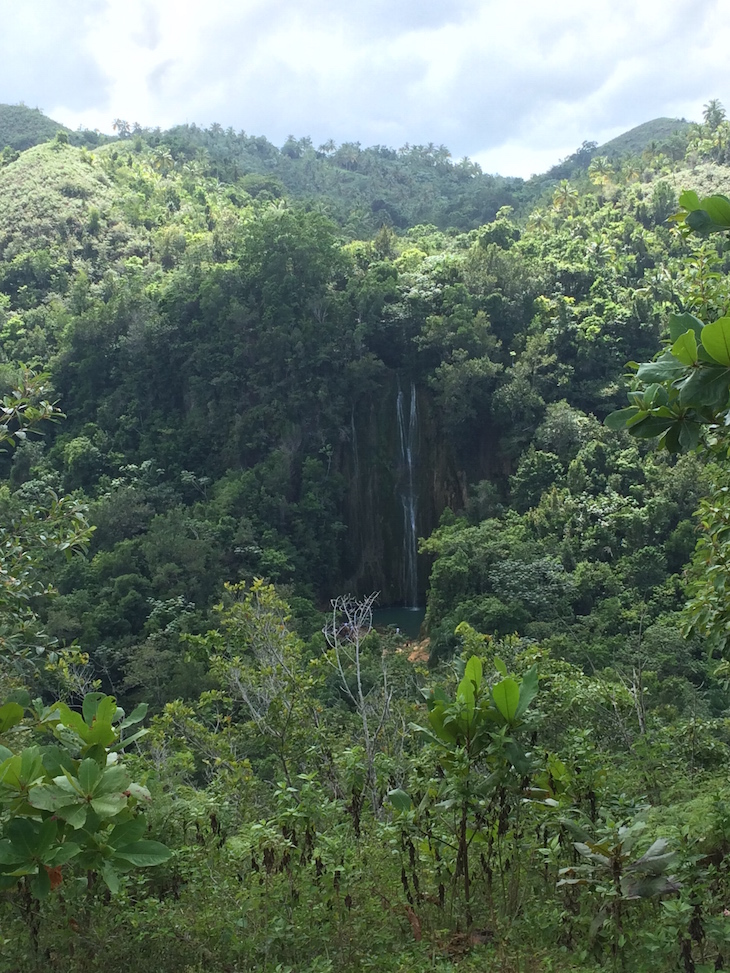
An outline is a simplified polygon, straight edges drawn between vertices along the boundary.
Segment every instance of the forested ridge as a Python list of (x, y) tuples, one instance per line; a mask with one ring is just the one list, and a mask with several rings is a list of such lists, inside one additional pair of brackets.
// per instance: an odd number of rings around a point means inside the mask
[[(658, 120), (600, 148), (588, 142), (549, 172), (526, 181), (487, 175), (441, 146), (361, 147), (290, 138), (283, 146), (217, 126), (148, 130), (117, 119), (118, 138), (70, 132), (21, 106), (1, 106), (0, 167), (0, 476), (0, 657), (0, 891), (4, 944), (0, 970), (120, 968), (146, 960), (162, 970), (598, 970), (716, 970), (730, 963), (727, 893), (726, 433), (730, 356), (727, 177), (730, 125), (714, 100), (699, 125)], [(373, 622), (374, 606), (426, 607), (419, 640)]]

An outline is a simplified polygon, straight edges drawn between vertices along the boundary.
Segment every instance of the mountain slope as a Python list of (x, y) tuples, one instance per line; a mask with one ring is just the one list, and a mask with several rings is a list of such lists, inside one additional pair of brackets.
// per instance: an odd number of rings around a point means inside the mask
[(684, 119), (660, 117), (641, 124), (627, 131), (598, 147), (595, 155), (605, 155), (611, 157), (615, 157), (627, 155), (638, 155), (653, 143), (666, 143), (670, 141), (676, 136), (684, 137), (692, 125)]
[(91, 164), (91, 157), (69, 146), (52, 144), (35, 146), (22, 153), (15, 161), (0, 169), (0, 197), (3, 201), (0, 217), (0, 256), (7, 260), (28, 249), (58, 244), (60, 225), (65, 224), (67, 236), (76, 224), (84, 219), (91, 205), (101, 205), (108, 196), (109, 181), (102, 169)]
[(32, 109), (22, 104), (18, 105), (0, 104), (0, 149), (7, 145), (19, 152), (53, 138), (57, 131), (71, 132), (67, 128), (44, 115), (38, 108)]

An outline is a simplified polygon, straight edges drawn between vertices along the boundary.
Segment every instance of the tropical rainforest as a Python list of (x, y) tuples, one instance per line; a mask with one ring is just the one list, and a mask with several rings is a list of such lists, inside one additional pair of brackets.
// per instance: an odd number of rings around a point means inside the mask
[(148, 129), (117, 118), (114, 137), (68, 130), (26, 106), (0, 106), (0, 716), (0, 971), (89, 973), (147, 966), (172, 973), (337, 973), (501, 970), (510, 973), (618, 970), (699, 973), (730, 968), (730, 443), (730, 123), (714, 98), (698, 124), (658, 118), (601, 147), (589, 141), (548, 172), (526, 180), (489, 175), (440, 146), (319, 145), (291, 135), (283, 146), (217, 125)]

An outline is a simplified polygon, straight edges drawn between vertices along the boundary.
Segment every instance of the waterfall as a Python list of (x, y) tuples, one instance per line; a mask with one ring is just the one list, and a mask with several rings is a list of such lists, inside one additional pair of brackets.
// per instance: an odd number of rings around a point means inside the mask
[(355, 488), (359, 489), (359, 481), (360, 471), (358, 447), (355, 421), (354, 406), (351, 411), (351, 441), (353, 464), (353, 480), (355, 484)]
[(400, 457), (400, 467), (399, 490), (403, 513), (403, 533), (404, 597), (407, 608), (418, 608), (417, 543), (417, 531), (416, 520), (418, 500), (414, 480), (415, 457), (417, 444), (417, 404), (415, 383), (411, 382), (410, 391), (410, 406), (407, 418), (405, 409), (403, 392), (399, 381), (396, 406), (399, 435)]

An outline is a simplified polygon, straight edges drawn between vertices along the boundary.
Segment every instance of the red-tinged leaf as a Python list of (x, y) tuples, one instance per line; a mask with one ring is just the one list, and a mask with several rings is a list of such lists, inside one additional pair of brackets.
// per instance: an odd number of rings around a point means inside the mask
[(415, 941), (419, 943), (422, 939), (422, 930), (420, 921), (417, 915), (411, 906), (406, 906), (406, 911), (409, 922), (411, 926)]
[(45, 866), (50, 882), (51, 891), (53, 891), (61, 885), (63, 881), (61, 866)]

